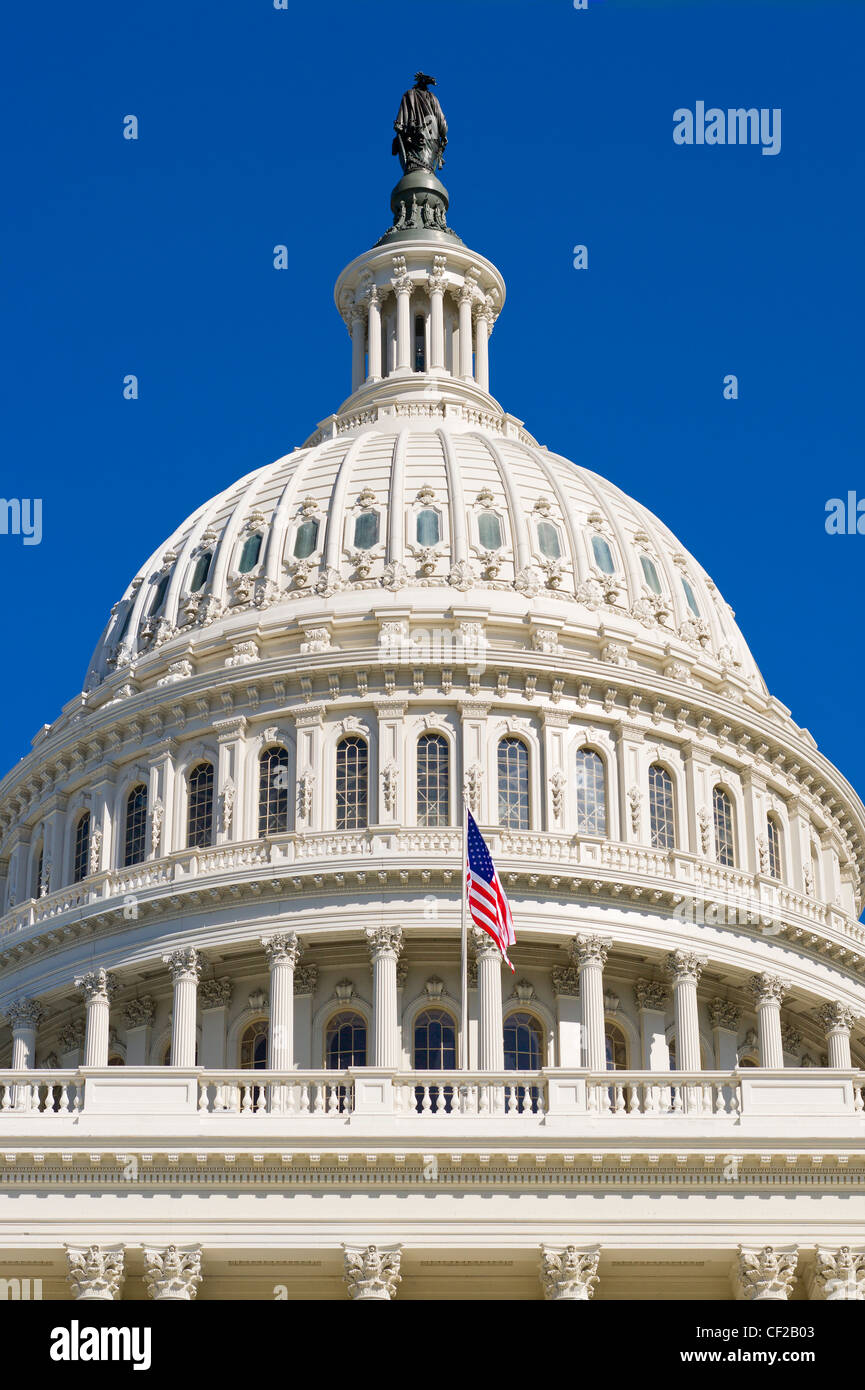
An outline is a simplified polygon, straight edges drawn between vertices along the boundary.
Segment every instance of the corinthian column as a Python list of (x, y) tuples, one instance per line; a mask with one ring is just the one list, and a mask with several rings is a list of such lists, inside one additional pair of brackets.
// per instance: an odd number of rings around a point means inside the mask
[(144, 1248), (144, 1261), (145, 1265), (144, 1282), (149, 1297), (156, 1301), (190, 1301), (196, 1297), (197, 1287), (201, 1282), (201, 1249), (198, 1245), (181, 1250), (173, 1244), (163, 1250), (151, 1248)]
[[(430, 361), (428, 365), (430, 371), (442, 370), (444, 366), (444, 327), (443, 302), (445, 279), (442, 273), (429, 274), (428, 283), (430, 299)], [(438, 273), (439, 262), (444, 263), (444, 258), (436, 257), (436, 269)]]
[(347, 1285), (349, 1298), (355, 1301), (389, 1301), (395, 1299), (397, 1286), (401, 1279), (400, 1270), (401, 1247), (395, 1246), (384, 1249), (371, 1245), (365, 1248), (344, 1247), (344, 1278)]
[(839, 1001), (825, 1003), (817, 1012), (817, 1019), (825, 1031), (827, 1042), (829, 1067), (834, 1068), (851, 1069), (852, 1065), (850, 1042), (850, 1033), (856, 1017), (854, 1011)]
[(109, 1039), (109, 1020), (110, 998), (116, 989), (116, 977), (103, 969), (89, 972), (75, 980), (75, 987), (84, 994), (86, 1010), (84, 1060), (84, 1067), (106, 1067), (108, 1063)]
[(698, 1071), (701, 1066), (700, 1044), (697, 999), (697, 984), (707, 961), (693, 953), (677, 950), (668, 956), (666, 965), (673, 982), (677, 1067), (680, 1071)]
[(364, 381), (364, 366), (367, 311), (363, 304), (357, 303), (351, 306), (350, 314), (352, 347), (352, 392), (356, 391)]
[(458, 292), (459, 314), (459, 376), (466, 380), (473, 380), (472, 325), (472, 305), (474, 294), (474, 286), (470, 283), (463, 284)]
[(290, 932), (279, 934), (261, 941), (268, 959), (270, 970), (270, 1011), (268, 1049), (268, 1065), (272, 1070), (283, 1071), (293, 1068), (294, 992), (294, 971), (301, 954), (302, 948), (296, 933)]
[(737, 1301), (788, 1301), (796, 1276), (796, 1268), (798, 1253), (795, 1247), (780, 1251), (768, 1246), (759, 1250), (749, 1249), (739, 1245), (732, 1273), (734, 1296)]
[(369, 292), (368, 301), (368, 347), (367, 360), (368, 380), (373, 381), (379, 380), (382, 375), (382, 344), (381, 321), (381, 293), (374, 285)]
[(31, 998), (20, 998), (11, 1005), (8, 1011), (7, 1019), (12, 1031), (12, 1070), (32, 1069), (35, 1064), (35, 1050), (37, 1030), (43, 1016), (43, 1009), (38, 1000)]
[(411, 371), (411, 295), (413, 287), (411, 277), (403, 275), (393, 281), (393, 285), (397, 298), (397, 362), (396, 371), (401, 372)]
[(606, 1052), (604, 1018), (603, 970), (613, 940), (595, 935), (578, 935), (572, 944), (571, 955), (578, 965), (582, 1006), (582, 1021), (585, 1044), (585, 1064), (590, 1071), (606, 1071)]
[(816, 1251), (815, 1266), (809, 1280), (809, 1299), (816, 1301), (865, 1301), (865, 1250), (851, 1251), (850, 1247), (845, 1246), (832, 1250), (818, 1247)]
[(588, 1301), (593, 1295), (595, 1286), (598, 1282), (597, 1272), (600, 1249), (578, 1250), (573, 1244), (563, 1249), (555, 1249), (545, 1246), (541, 1246), (541, 1262), (540, 1277), (545, 1301)]
[(477, 384), (485, 391), (489, 392), (489, 351), (488, 344), (490, 329), (491, 304), (489, 300), (483, 300), (479, 302), (476, 318), (476, 376)]
[(479, 1017), (478, 1064), (480, 1070), (497, 1072), (504, 1070), (503, 1014), (501, 980), (501, 954), (496, 944), (487, 933), (475, 929), (473, 936), (478, 969), (478, 1013)]
[(381, 1067), (394, 1068), (399, 1065), (399, 1038), (397, 1000), (397, 962), (402, 943), (402, 928), (383, 925), (366, 929), (373, 972), (373, 1031), (371, 1065)]
[(171, 1066), (192, 1068), (195, 1064), (197, 1011), (197, 989), (201, 969), (204, 962), (200, 952), (195, 947), (185, 947), (163, 956), (163, 961), (169, 968), (174, 988), (171, 1055)]
[(770, 1068), (782, 1068), (784, 1064), (780, 1015), (781, 1001), (791, 988), (790, 984), (779, 977), (768, 973), (752, 976), (750, 983), (752, 992), (757, 1002), (760, 1066)]
[(68, 1270), (66, 1278), (76, 1301), (113, 1301), (119, 1299), (121, 1286), (124, 1280), (124, 1251), (122, 1247), (109, 1248), (96, 1246), (85, 1247), (66, 1245)]

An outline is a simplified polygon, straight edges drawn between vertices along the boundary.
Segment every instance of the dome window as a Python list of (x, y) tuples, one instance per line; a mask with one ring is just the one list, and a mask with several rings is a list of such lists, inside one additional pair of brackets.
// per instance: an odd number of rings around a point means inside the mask
[(260, 532), (256, 532), (245, 540), (242, 548), (238, 565), (238, 569), (241, 574), (249, 573), (257, 565), (260, 556), (262, 541), (262, 536)]
[(73, 881), (77, 883), (82, 882), (90, 873), (91, 816), (89, 811), (85, 811), (78, 820), (75, 831), (75, 839), (73, 859)]
[(351, 735), (339, 741), (336, 751), (336, 811), (337, 829), (347, 831), (365, 829), (368, 824), (368, 751), (366, 741), (355, 735)]
[(148, 800), (147, 786), (138, 783), (129, 793), (126, 801), (123, 866), (128, 867), (141, 862), (145, 859), (147, 826)]
[(441, 538), (441, 529), (439, 513), (433, 509), (426, 509), (419, 512), (416, 519), (416, 537), (418, 545), (429, 546), (438, 544)]
[(359, 550), (369, 550), (377, 544), (379, 539), (379, 516), (377, 512), (370, 511), (362, 513), (356, 517), (354, 528), (354, 547)]
[(295, 558), (303, 560), (311, 556), (317, 548), (319, 525), (318, 520), (313, 518), (305, 521), (299, 526), (296, 534), (293, 553)]
[(500, 519), (497, 514), (491, 511), (483, 511), (478, 518), (478, 531), (480, 546), (486, 550), (496, 550), (502, 547), (502, 532)]
[(197, 765), (191, 772), (188, 779), (187, 838), (187, 848), (205, 848), (212, 845), (214, 789), (214, 769), (211, 763), (205, 762)]
[(425, 363), (426, 352), (425, 351), (425, 324), (423, 315), (416, 315), (415, 320), (415, 372), (424, 372), (426, 368)]
[(289, 796), (289, 759), (287, 749), (281, 746), (273, 746), (262, 751), (259, 760), (259, 826), (258, 833), (260, 839), (288, 832)]
[(612, 575), (615, 569), (612, 553), (609, 545), (605, 538), (596, 533), (592, 538), (592, 551), (596, 564), (603, 574)]
[(130, 599), (120, 627), (115, 639), (117, 642), (121, 642), (125, 636), (128, 630), (134, 605), (134, 601)]
[(170, 571), (167, 571), (159, 580), (156, 587), (153, 599), (149, 612), (149, 616), (154, 616), (159, 612), (164, 602), (170, 578)]
[(577, 821), (577, 834), (602, 837), (606, 835), (606, 784), (604, 763), (598, 753), (588, 748), (581, 748), (577, 754), (576, 799)]
[(537, 523), (538, 544), (541, 554), (550, 559), (558, 559), (561, 555), (561, 547), (558, 529), (554, 524), (546, 520), (542, 520)]
[(715, 839), (717, 861), (725, 867), (735, 867), (735, 843), (732, 802), (729, 795), (723, 788), (716, 786), (713, 793)]
[(694, 592), (688, 580), (683, 576), (682, 581), (683, 589), (688, 606), (692, 614), (699, 619), (701, 615)]
[(640, 561), (643, 574), (647, 586), (655, 595), (660, 595), (662, 591), (656, 568), (653, 561), (647, 555), (640, 555)]
[(653, 764), (649, 769), (650, 838), (652, 847), (664, 850), (671, 850), (675, 848), (675, 809), (673, 783), (670, 774), (661, 765)]
[(498, 787), (498, 822), (501, 827), (512, 830), (529, 830), (529, 758), (528, 749), (521, 739), (514, 737), (504, 737), (498, 742), (497, 757)]
[(190, 582), (190, 593), (196, 593), (202, 589), (207, 579), (212, 559), (212, 552), (206, 551), (199, 556), (196, 562)]

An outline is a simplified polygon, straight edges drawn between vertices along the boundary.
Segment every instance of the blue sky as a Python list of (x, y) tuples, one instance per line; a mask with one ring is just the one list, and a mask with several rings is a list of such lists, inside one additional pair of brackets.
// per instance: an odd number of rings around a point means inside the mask
[[(445, 170), (454, 227), (504, 272), (510, 295), (491, 342), (493, 394), (544, 443), (610, 478), (658, 513), (707, 568), (732, 606), (771, 688), (861, 791), (865, 790), (861, 623), (865, 536), (827, 536), (826, 499), (865, 489), (863, 462), (863, 320), (861, 67), (865, 20), (862, 3), (630, 3), (596, 0), (577, 12), (571, 0), (375, 0), (273, 9), (273, 0), (43, 3), (7, 14), (2, 106), (5, 211), (0, 244), (6, 366), (3, 375), (3, 497), (43, 498), (43, 543), (0, 535), (6, 680), (0, 690), (0, 768), (27, 752), (32, 735), (77, 692), (109, 610), (142, 560), (199, 503), (237, 477), (295, 447), (349, 393), (350, 343), (331, 301), (336, 273), (389, 225), (388, 194), (400, 171), (389, 147), (398, 100), (419, 66), (434, 74), (452, 133)], [(696, 105), (782, 109), (782, 151), (772, 158), (753, 147), (674, 146), (673, 111)], [(287, 244), (293, 269), (274, 271), (272, 248)], [(122, 399), (125, 374), (139, 376), (139, 400)], [(139, 140), (122, 139), (124, 115), (139, 117)], [(589, 269), (573, 270), (572, 247), (588, 246)], [(738, 376), (739, 400), (722, 399), (725, 374)]]

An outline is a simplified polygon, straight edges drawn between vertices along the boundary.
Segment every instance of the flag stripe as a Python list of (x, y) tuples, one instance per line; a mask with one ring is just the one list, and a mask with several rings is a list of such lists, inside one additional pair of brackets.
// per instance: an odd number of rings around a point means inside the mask
[(467, 862), (465, 866), (468, 906), (474, 925), (492, 937), (512, 972), (514, 968), (508, 957), (506, 947), (516, 941), (511, 909), (488, 848), (471, 814), (467, 809)]

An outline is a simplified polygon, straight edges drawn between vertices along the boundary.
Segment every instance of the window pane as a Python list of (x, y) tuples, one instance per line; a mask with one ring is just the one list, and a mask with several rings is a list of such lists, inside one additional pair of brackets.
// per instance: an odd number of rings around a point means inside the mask
[(308, 558), (316, 550), (319, 527), (319, 522), (314, 519), (309, 519), (300, 525), (296, 535), (293, 555), (300, 559)]
[(428, 508), (418, 513), (416, 523), (416, 538), (419, 545), (429, 546), (437, 544), (440, 540), (440, 518), (438, 512)]
[(548, 521), (539, 521), (537, 527), (539, 546), (541, 553), (549, 558), (560, 558), (561, 550), (559, 534), (557, 527)]
[(781, 834), (778, 824), (770, 815), (767, 819), (767, 838), (769, 866), (768, 871), (771, 876), (776, 879), (781, 879)]
[(656, 568), (653, 562), (648, 556), (643, 555), (640, 557), (643, 574), (647, 585), (656, 595), (661, 595), (661, 587)]
[(170, 578), (170, 571), (162, 575), (156, 587), (152, 603), (149, 612), (149, 616), (155, 616), (161, 608), (165, 598)]
[(187, 833), (187, 847), (207, 848), (212, 842), (213, 816), (214, 774), (213, 766), (207, 762), (197, 766), (189, 775)]
[(256, 533), (247, 538), (242, 548), (238, 566), (239, 573), (249, 573), (258, 562), (262, 543), (262, 533)]
[(722, 789), (717, 786), (714, 790), (714, 815), (716, 854), (719, 864), (730, 867), (735, 867), (735, 849), (732, 805), (729, 795)]
[(144, 861), (146, 849), (147, 788), (141, 783), (131, 791), (127, 799), (126, 808), (124, 848), (124, 867)]
[(588, 749), (580, 749), (577, 755), (577, 833), (583, 835), (606, 836), (605, 774), (603, 761), (597, 753)]
[(240, 1058), (240, 1068), (245, 1069), (264, 1069), (267, 1065), (268, 1031), (268, 1022), (265, 1018), (254, 1022), (245, 1030), (241, 1041)]
[(447, 740), (441, 735), (427, 734), (418, 739), (417, 756), (417, 811), (418, 825), (426, 827), (446, 826), (449, 821), (449, 760)]
[(354, 830), (365, 828), (368, 822), (368, 754), (366, 742), (354, 735), (339, 741), (336, 754), (336, 796), (337, 830)]
[(356, 517), (354, 531), (354, 547), (362, 550), (371, 548), (377, 544), (379, 536), (379, 514), (375, 512), (365, 512)]
[(498, 822), (502, 827), (518, 830), (528, 830), (529, 821), (528, 749), (520, 739), (510, 737), (501, 739), (498, 746)]
[(450, 1014), (441, 1009), (424, 1010), (417, 1018), (414, 1027), (414, 1067), (418, 1070), (450, 1070), (456, 1068), (456, 1025)]
[(73, 869), (73, 882), (80, 882), (89, 875), (90, 831), (90, 812), (85, 812), (80, 818), (76, 827)]
[(627, 1070), (627, 1044), (624, 1035), (620, 1029), (613, 1024), (605, 1023), (605, 1032), (606, 1070)]
[(675, 834), (673, 788), (672, 779), (665, 769), (657, 765), (652, 765), (649, 770), (649, 792), (651, 845), (665, 850), (675, 848)]
[(272, 747), (261, 753), (260, 760), (259, 795), (259, 838), (288, 832), (289, 793), (288, 754), (284, 747)]
[(353, 1012), (345, 1012), (331, 1019), (325, 1033), (325, 1064), (328, 1069), (343, 1070), (348, 1068), (366, 1066), (367, 1040), (366, 1024), (362, 1016)]
[(505, 1070), (538, 1070), (543, 1064), (543, 1049), (541, 1027), (538, 1021), (531, 1015), (520, 1013), (509, 1015), (504, 1024), (504, 1062)]
[(502, 544), (502, 537), (501, 524), (498, 516), (492, 512), (482, 512), (478, 519), (478, 529), (480, 545), (485, 549), (492, 550), (500, 548)]
[(614, 563), (609, 543), (601, 536), (595, 534), (592, 538), (592, 549), (595, 561), (599, 569), (606, 574), (614, 574)]
[(195, 565), (190, 583), (190, 592), (194, 593), (199, 591), (204, 585), (207, 579), (212, 558), (212, 552), (207, 551), (200, 555)]
[(695, 617), (700, 618), (701, 614), (692, 588), (688, 580), (683, 577), (682, 582), (683, 588), (688, 606)]

